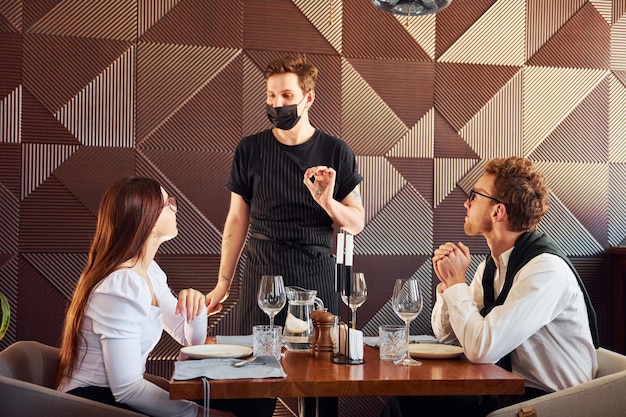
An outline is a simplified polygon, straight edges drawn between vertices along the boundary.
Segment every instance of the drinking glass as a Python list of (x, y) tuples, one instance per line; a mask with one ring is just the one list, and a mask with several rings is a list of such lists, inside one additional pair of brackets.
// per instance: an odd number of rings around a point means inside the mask
[(286, 301), (286, 294), (282, 276), (280, 275), (263, 275), (260, 284), (258, 294), (258, 306), (270, 317), (270, 329), (273, 328), (275, 315), (284, 308)]
[(421, 362), (411, 358), (409, 351), (409, 326), (411, 321), (421, 312), (423, 304), (423, 300), (417, 279), (397, 279), (395, 282), (392, 299), (392, 303), (393, 309), (396, 313), (405, 323), (406, 332), (405, 333), (405, 352), (402, 358), (394, 361), (394, 364), (401, 365), (421, 365)]
[(341, 292), (341, 299), (350, 309), (352, 313), (351, 322), (352, 328), (356, 329), (356, 310), (366, 301), (368, 293), (367, 292), (367, 287), (364, 273), (357, 272), (352, 275), (352, 280), (350, 285), (344, 285)]

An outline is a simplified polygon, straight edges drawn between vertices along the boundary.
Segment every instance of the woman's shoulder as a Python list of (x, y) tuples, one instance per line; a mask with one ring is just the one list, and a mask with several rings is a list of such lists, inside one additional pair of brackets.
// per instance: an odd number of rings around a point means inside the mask
[(150, 303), (151, 299), (150, 289), (146, 281), (137, 273), (130, 269), (120, 269), (113, 272), (103, 279), (101, 283), (94, 289), (94, 294), (116, 296), (114, 297), (122, 298), (139, 302), (144, 301), (144, 297)]

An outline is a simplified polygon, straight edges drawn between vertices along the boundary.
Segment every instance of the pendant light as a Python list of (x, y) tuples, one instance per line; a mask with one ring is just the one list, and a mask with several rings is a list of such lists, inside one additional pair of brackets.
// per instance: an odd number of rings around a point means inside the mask
[(372, 3), (380, 9), (390, 13), (406, 16), (415, 16), (420, 15), (433, 14), (443, 9), (449, 5), (452, 0), (372, 0)]

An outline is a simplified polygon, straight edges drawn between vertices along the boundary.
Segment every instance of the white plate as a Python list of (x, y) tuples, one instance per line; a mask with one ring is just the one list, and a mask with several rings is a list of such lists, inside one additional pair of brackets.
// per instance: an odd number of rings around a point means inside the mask
[(416, 358), (431, 359), (442, 359), (458, 357), (464, 352), (462, 347), (444, 344), (423, 343), (409, 344), (409, 351), (411, 356)]
[(181, 348), (181, 352), (194, 359), (217, 358), (240, 358), (251, 355), (253, 351), (252, 347), (240, 345), (220, 344), (206, 344), (204, 345), (199, 345), (189, 346)]

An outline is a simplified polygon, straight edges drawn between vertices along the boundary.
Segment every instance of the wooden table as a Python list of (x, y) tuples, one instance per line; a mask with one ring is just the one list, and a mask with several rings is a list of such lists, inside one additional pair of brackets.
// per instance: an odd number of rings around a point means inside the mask
[[(472, 364), (464, 358), (422, 360), (422, 366), (407, 367), (380, 360), (378, 350), (365, 345), (364, 352), (365, 364), (359, 365), (335, 364), (329, 360), (316, 359), (305, 352), (286, 351), (281, 361), (287, 378), (272, 379), (210, 380), (210, 396), (214, 399), (288, 397), (326, 397), (383, 396), (456, 395), (499, 395), (524, 393), (524, 379), (495, 365), (487, 364), (482, 365)], [(203, 385), (200, 379), (183, 381), (170, 380), (170, 398), (198, 400), (203, 398)]]

